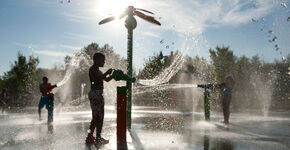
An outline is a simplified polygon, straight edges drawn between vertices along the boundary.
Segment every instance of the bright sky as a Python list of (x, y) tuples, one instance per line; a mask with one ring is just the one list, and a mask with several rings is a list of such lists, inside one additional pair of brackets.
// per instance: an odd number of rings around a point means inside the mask
[[(134, 30), (133, 59), (134, 68), (142, 68), (145, 59), (160, 51), (167, 55), (172, 51), (178, 49), (186, 52), (193, 57), (198, 55), (209, 59), (208, 49), (223, 45), (231, 48), (237, 56), (245, 55), (251, 57), (257, 54), (265, 61), (271, 62), (275, 59), (281, 59), (289, 54), (290, 50), (290, 20), (286, 21), (290, 15), (289, 8), (290, 2), (285, 0), (185, 0), (114, 0), (0, 0), (0, 50), (2, 53), (0, 56), (0, 75), (9, 70), (10, 66), (16, 59), (18, 51), (26, 56), (33, 55), (39, 57), (40, 61), (39, 67), (50, 68), (57, 64), (63, 64), (63, 59), (65, 55), (71, 55), (94, 41), (102, 46), (107, 43), (114, 48), (115, 52), (126, 58), (127, 52), (127, 32), (124, 26), (124, 19), (112, 22), (102, 25), (98, 25), (99, 21), (109, 16), (110, 13), (114, 14), (123, 10), (129, 5), (133, 5), (137, 8), (141, 8), (155, 12), (155, 18), (161, 22), (161, 27), (149, 23), (137, 17), (138, 27)], [(275, 47), (276, 43), (279, 48), (278, 52)], [(273, 33), (269, 33), (270, 29)]]

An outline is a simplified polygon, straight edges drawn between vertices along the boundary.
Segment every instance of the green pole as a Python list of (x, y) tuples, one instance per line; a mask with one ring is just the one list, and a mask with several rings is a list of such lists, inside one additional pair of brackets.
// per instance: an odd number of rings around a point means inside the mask
[(205, 116), (205, 120), (209, 121), (210, 119), (210, 109), (209, 96), (209, 92), (208, 92), (206, 87), (203, 89), (205, 89), (204, 94), (204, 106)]
[[(127, 27), (128, 31), (127, 44), (127, 59), (128, 63), (127, 70), (127, 74), (132, 77), (132, 58), (133, 40), (133, 28), (134, 30), (133, 22), (134, 20), (133, 15), (133, 11), (129, 11), (128, 16), (128, 22)], [(131, 129), (131, 118), (132, 100), (132, 83), (131, 81), (127, 81), (127, 89), (128, 87), (127, 94), (127, 128), (130, 129)]]

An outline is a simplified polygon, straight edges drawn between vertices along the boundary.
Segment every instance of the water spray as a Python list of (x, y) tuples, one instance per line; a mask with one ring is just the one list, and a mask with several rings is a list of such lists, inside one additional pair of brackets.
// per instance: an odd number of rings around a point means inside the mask
[(208, 89), (212, 89), (211, 90), (215, 87), (214, 86), (213, 84), (198, 84), (197, 87), (199, 88), (203, 88), (204, 90), (204, 108), (205, 116), (205, 120), (208, 120), (206, 121), (210, 120), (210, 101), (209, 103), (210, 99), (210, 94), (208, 90)]

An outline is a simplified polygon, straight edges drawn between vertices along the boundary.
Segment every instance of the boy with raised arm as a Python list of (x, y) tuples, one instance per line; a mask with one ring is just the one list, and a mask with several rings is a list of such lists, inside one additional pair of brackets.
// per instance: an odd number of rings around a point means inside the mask
[[(89, 72), (89, 76), (91, 85), (91, 89), (88, 95), (92, 112), (92, 118), (88, 132), (88, 135), (86, 139), (86, 143), (89, 144), (93, 143), (98, 144), (105, 144), (109, 143), (109, 140), (107, 140), (101, 137), (101, 133), (103, 124), (104, 116), (104, 103), (103, 90), (104, 86), (103, 85), (103, 81), (109, 82), (112, 78), (112, 77), (107, 75), (112, 74), (112, 69), (107, 70), (104, 74), (99, 69), (99, 67), (103, 67), (105, 63), (105, 56), (101, 53), (95, 53), (93, 57), (94, 64), (90, 67)], [(95, 128), (96, 130), (96, 138), (93, 136), (94, 132)]]
[(54, 122), (53, 121), (53, 117), (54, 101), (54, 95), (55, 94), (51, 93), (52, 89), (53, 89), (58, 86), (56, 84), (52, 86), (49, 82), (48, 84), (48, 79), (47, 77), (43, 77), (43, 82), (44, 83), (40, 84), (40, 92), (42, 93), (40, 101), (38, 106), (39, 120), (41, 120), (41, 110), (46, 104), (46, 108), (48, 112), (48, 123)]

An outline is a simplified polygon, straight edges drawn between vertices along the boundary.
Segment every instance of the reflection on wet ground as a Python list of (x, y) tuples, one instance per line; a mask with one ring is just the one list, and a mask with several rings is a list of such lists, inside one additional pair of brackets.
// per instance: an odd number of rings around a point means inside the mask
[(274, 113), (276, 117), (269, 117), (255, 116), (252, 114), (231, 114), (231, 125), (225, 126), (222, 122), (222, 114), (218, 113), (213, 113), (210, 123), (203, 121), (203, 113), (185, 113), (187, 114), (173, 112), (171, 113), (155, 113), (157, 110), (152, 110), (153, 113), (147, 110), (143, 117), (134, 119), (133, 127), (136, 131), (145, 149), (182, 149), (225, 150), (262, 149), (265, 150), (279, 149), (283, 150), (290, 149), (290, 118), (285, 118), (281, 112), (281, 115)]
[[(132, 130), (131, 134), (134, 140), (132, 140), (130, 134), (127, 132), (127, 149), (148, 149), (159, 150), (170, 149), (174, 150), (178, 149), (209, 150), (235, 150), (260, 149), (267, 150), (274, 149), (283, 150), (290, 149), (290, 118), (284, 113), (274, 113), (269, 117), (255, 116), (251, 114), (231, 114), (231, 123), (228, 127), (219, 122), (223, 120), (221, 113), (212, 113), (212, 117), (210, 122), (204, 122), (203, 113), (195, 112), (189, 112), (185, 113), (181, 112), (162, 110), (158, 108), (148, 107), (134, 107), (133, 116)], [(106, 110), (104, 126), (102, 135), (106, 138), (110, 139), (110, 143), (102, 147), (86, 146), (84, 142), (91, 117), (89, 108), (77, 111), (72, 108), (66, 108), (66, 111), (61, 112), (55, 116), (54, 123), (48, 126), (45, 118), (39, 122), (36, 109), (19, 113), (15, 113), (9, 112), (4, 115), (0, 115), (0, 149), (8, 150), (13, 149), (85, 149), (117, 149), (116, 138), (116, 115), (114, 106), (107, 106)]]

